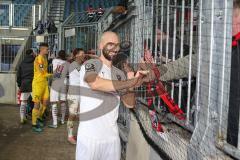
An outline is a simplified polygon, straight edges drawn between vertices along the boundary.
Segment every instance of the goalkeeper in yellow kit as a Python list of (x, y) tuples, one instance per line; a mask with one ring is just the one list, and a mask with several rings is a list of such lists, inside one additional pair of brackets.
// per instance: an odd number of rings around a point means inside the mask
[[(42, 132), (43, 123), (42, 122), (42, 117), (47, 107), (49, 99), (49, 91), (47, 78), (52, 75), (48, 73), (48, 64), (46, 55), (48, 54), (48, 44), (46, 43), (41, 43), (39, 47), (40, 51), (39, 55), (35, 58), (34, 65), (34, 76), (32, 84), (32, 94), (34, 105), (34, 107), (32, 111), (32, 127), (33, 131), (38, 132)], [(40, 106), (41, 103), (41, 108)]]

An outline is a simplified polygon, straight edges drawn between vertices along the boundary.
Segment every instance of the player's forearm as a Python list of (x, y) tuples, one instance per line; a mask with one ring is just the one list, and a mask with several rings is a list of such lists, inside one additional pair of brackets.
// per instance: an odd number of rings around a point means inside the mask
[(91, 82), (90, 87), (94, 90), (102, 91), (107, 92), (109, 92), (121, 90), (133, 87), (135, 83), (135, 80), (133, 79), (128, 80), (124, 81), (109, 80), (100, 78), (101, 77), (96, 77), (96, 79), (92, 84)]
[(136, 102), (135, 97), (135, 93), (131, 92), (132, 93), (128, 93), (122, 96), (121, 98), (124, 104), (127, 108), (133, 108), (135, 106)]
[(52, 74), (47, 72), (42, 72), (42, 76), (46, 78), (50, 77), (51, 75), (52, 77)]
[(47, 78), (52, 76), (53, 74), (50, 73), (46, 73), (46, 76)]

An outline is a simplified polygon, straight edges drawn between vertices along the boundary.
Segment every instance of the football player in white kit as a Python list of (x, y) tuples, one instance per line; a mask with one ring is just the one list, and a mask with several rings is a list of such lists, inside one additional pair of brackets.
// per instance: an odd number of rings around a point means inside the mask
[(53, 68), (53, 78), (50, 93), (50, 100), (52, 107), (52, 112), (53, 124), (52, 124), (47, 127), (53, 128), (57, 128), (58, 126), (58, 110), (57, 105), (60, 105), (61, 107), (61, 119), (60, 123), (63, 124), (65, 123), (66, 107), (66, 103), (67, 95), (66, 97), (67, 89), (66, 81), (67, 76), (69, 63), (66, 60), (66, 54), (64, 50), (60, 50), (58, 53), (58, 58), (52, 60)]
[(127, 81), (124, 72), (112, 66), (112, 60), (119, 50), (119, 38), (117, 34), (113, 32), (105, 32), (102, 36), (99, 45), (99, 49), (101, 53), (99, 59), (92, 59), (87, 61), (82, 65), (80, 73), (80, 82), (81, 86), (80, 91), (80, 114), (79, 118), (80, 120), (77, 137), (76, 160), (120, 160), (120, 156), (121, 150), (119, 134), (117, 123), (119, 103), (121, 99), (125, 106), (131, 108), (135, 106), (135, 94), (132, 89), (141, 85), (143, 76), (148, 72), (138, 71), (135, 76), (128, 77)]
[(80, 48), (76, 48), (73, 52), (73, 57), (74, 61), (70, 64), (69, 69), (69, 84), (68, 95), (67, 100), (68, 98), (69, 112), (69, 116), (67, 124), (68, 136), (68, 142), (70, 142), (72, 144), (76, 144), (76, 139), (74, 135), (73, 134), (74, 122), (79, 109), (80, 102), (79, 99), (80, 77), (80, 73), (81, 65), (83, 64), (84, 60), (85, 54), (84, 50)]

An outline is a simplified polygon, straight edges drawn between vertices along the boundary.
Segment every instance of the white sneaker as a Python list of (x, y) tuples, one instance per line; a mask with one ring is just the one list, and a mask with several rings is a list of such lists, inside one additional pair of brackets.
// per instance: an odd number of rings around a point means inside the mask
[(73, 136), (69, 137), (68, 138), (68, 142), (74, 145), (76, 144), (76, 138)]
[(65, 123), (64, 119), (63, 121), (62, 119), (60, 122), (61, 125), (64, 125)]
[(55, 129), (59, 127), (56, 125), (51, 124), (47, 126), (50, 128), (54, 128)]

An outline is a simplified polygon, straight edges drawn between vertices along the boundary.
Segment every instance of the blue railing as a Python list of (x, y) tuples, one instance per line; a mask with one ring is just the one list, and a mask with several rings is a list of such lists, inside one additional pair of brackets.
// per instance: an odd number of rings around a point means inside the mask
[(9, 24), (9, 10), (10, 8), (8, 4), (0, 4), (0, 26), (8, 26)]
[(10, 27), (8, 26), (17, 27), (32, 27), (34, 23), (33, 22), (35, 19), (35, 22), (39, 20), (34, 17), (34, 16), (39, 14), (40, 13), (40, 8), (35, 6), (39, 6), (40, 5), (35, 5), (36, 1), (37, 0), (16, 0), (12, 2), (14, 3), (0, 3), (0, 27)]

